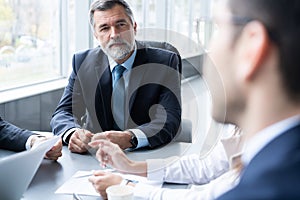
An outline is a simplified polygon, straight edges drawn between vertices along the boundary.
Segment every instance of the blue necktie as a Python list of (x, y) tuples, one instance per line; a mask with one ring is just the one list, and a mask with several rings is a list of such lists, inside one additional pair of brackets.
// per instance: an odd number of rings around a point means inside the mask
[(115, 66), (112, 72), (113, 76), (113, 88), (118, 81), (123, 75), (123, 71), (124, 72), (126, 68), (121, 65), (116, 65), (118, 66)]
[(112, 104), (112, 112), (114, 119), (114, 121), (113, 126), (114, 130), (124, 130), (125, 126), (125, 86), (124, 82), (123, 73), (126, 69), (121, 65), (116, 65), (112, 72), (113, 78), (113, 85)]

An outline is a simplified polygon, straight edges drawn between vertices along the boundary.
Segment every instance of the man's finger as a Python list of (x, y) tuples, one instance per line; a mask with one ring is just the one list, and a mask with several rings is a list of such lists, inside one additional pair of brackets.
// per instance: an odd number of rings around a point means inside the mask
[(79, 153), (83, 153), (87, 151), (87, 150), (84, 146), (82, 149), (81, 145), (74, 143), (70, 143), (68, 147), (71, 152)]
[(101, 140), (96, 140), (88, 143), (88, 145), (92, 147), (93, 148), (98, 148), (99, 146), (99, 145), (103, 144), (102, 140), (103, 142), (102, 138)]
[(99, 133), (94, 134), (91, 140), (92, 141), (104, 139), (106, 139), (106, 134), (103, 132)]

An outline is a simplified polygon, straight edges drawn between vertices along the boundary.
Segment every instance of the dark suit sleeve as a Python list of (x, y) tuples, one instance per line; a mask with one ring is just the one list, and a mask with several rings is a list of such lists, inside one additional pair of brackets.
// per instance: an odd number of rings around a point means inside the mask
[[(175, 136), (178, 133), (181, 121), (181, 61), (180, 56), (174, 53), (158, 50), (153, 50), (149, 49), (147, 54), (149, 57), (149, 64), (144, 65), (147, 69), (147, 73), (144, 74), (144, 79), (148, 79), (138, 90), (132, 112), (140, 113), (135, 115), (140, 117), (139, 118), (135, 117), (133, 113), (130, 115), (141, 125), (136, 128), (141, 130), (146, 134), (150, 148), (154, 148), (169, 143)], [(142, 124), (142, 115), (146, 115), (149, 114), (150, 121)], [(152, 102), (148, 106), (147, 102)]]
[(11, 150), (16, 151), (22, 151), (26, 149), (25, 146), (26, 142), (29, 137), (30, 136), (34, 134), (30, 131), (19, 128), (13, 125), (8, 122), (1, 119), (1, 116), (0, 118), (0, 148), (3, 149)]
[(58, 105), (53, 115), (50, 123), (52, 130), (55, 135), (59, 135), (72, 128), (80, 127), (80, 119), (84, 114), (85, 110), (83, 100), (83, 96), (81, 88), (78, 79), (78, 73), (80, 66), (86, 55), (85, 53), (81, 54), (74, 54), (72, 62), (72, 72), (69, 78), (68, 84), (65, 88), (64, 92)]

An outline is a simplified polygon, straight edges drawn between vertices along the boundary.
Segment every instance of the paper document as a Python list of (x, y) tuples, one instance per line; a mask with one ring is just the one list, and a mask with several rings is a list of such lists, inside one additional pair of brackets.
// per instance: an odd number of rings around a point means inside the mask
[(74, 175), (59, 188), (57, 189), (55, 193), (58, 194), (71, 194), (76, 193), (80, 195), (95, 196), (99, 196), (99, 193), (96, 192), (93, 186), (88, 180), (89, 176), (87, 175), (91, 175), (91, 171), (77, 171)]
[[(57, 189), (55, 193), (58, 194), (69, 194), (71, 195), (75, 193), (79, 195), (90, 196), (95, 196), (99, 197), (100, 195), (95, 190), (93, 186), (88, 180), (88, 178), (92, 175), (92, 171), (77, 171), (74, 175), (59, 188)], [(163, 183), (154, 181), (148, 181), (147, 178), (139, 176), (133, 175), (122, 174), (114, 172), (112, 173), (114, 173), (122, 176), (123, 178), (132, 180), (151, 185), (157, 187), (162, 187)]]

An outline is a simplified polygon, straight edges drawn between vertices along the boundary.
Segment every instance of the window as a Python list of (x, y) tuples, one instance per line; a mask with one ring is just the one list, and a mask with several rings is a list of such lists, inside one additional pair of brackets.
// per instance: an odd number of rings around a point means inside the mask
[(211, 31), (210, 30), (211, 27), (207, 25), (203, 26), (200, 19), (206, 16), (210, 16), (211, 6), (211, 0), (199, 0), (197, 1), (191, 0), (127, 0), (133, 9), (138, 26), (138, 33), (137, 38), (143, 40), (167, 41), (176, 46), (184, 56), (188, 56), (191, 54), (202, 52), (202, 46), (207, 46), (207, 42), (210, 36)]
[[(16, 88), (59, 79), (67, 77), (70, 71), (71, 56), (76, 51), (91, 47), (93, 46), (93, 35), (90, 31), (88, 21), (88, 14), (89, 6), (92, 0), (45, 0), (41, 1), (31, 0), (0, 0), (0, 92)], [(137, 39), (144, 40), (166, 41), (169, 42), (178, 48), (183, 57), (192, 53), (199, 53), (200, 42), (204, 41), (209, 34), (206, 30), (205, 26), (201, 25), (199, 19), (210, 14), (210, 0), (201, 0), (197, 1), (191, 0), (127, 0), (133, 10), (138, 26), (138, 32)]]
[(0, 75), (0, 91), (2, 91), (23, 86), (30, 85), (60, 78), (64, 75), (62, 67), (62, 49), (63, 45), (62, 28), (62, 10), (64, 7), (63, 1), (59, 0), (45, 0), (41, 1), (31, 0), (0, 0)]

